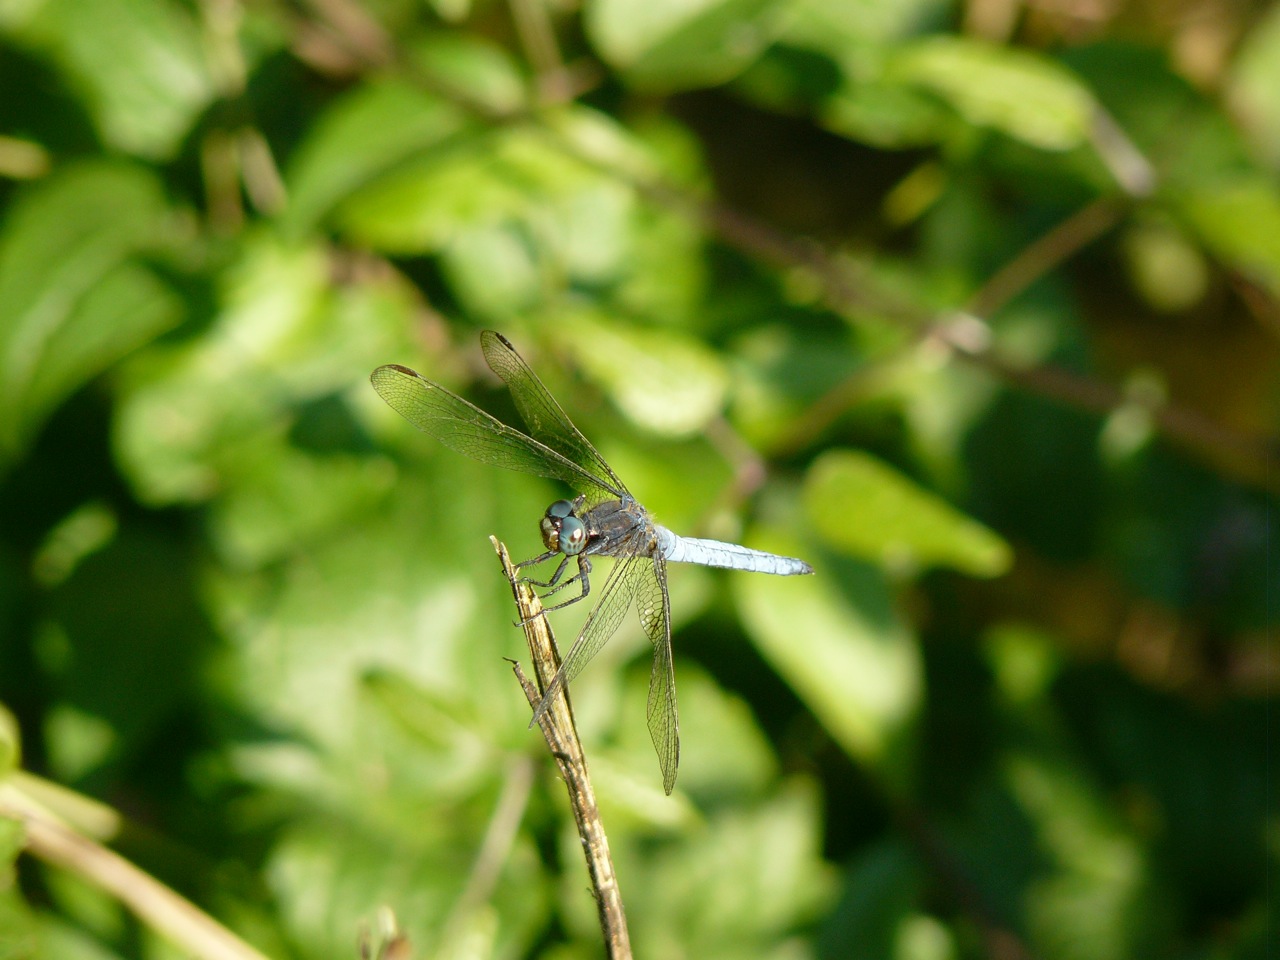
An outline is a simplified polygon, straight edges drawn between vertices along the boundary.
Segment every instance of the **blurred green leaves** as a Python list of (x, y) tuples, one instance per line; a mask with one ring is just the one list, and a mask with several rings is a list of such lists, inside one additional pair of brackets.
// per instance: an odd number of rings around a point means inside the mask
[(283, 222), (287, 233), (301, 237), (318, 227), (350, 194), (428, 148), (442, 144), (467, 127), (467, 116), (462, 110), (405, 82), (385, 81), (362, 86), (332, 105), (294, 156), (287, 177), (291, 200)]
[(950, 38), (936, 37), (901, 50), (888, 67), (890, 75), (928, 91), (949, 103), (972, 127), (995, 129), (1032, 146), (1048, 150), (1066, 150), (1082, 144), (1088, 136), (1095, 106), (1086, 88), (1066, 70), (1032, 54)]
[(121, 151), (156, 161), (171, 159), (193, 123), (215, 97), (215, 81), (204, 55), (201, 25), (188, 8), (161, 0), (131, 0), (123, 4), (110, 0), (57, 0), (40, 4), (8, 3), (0, 7), (0, 23), (8, 37), (53, 62), (95, 123), (105, 144)]
[[(1228, 10), (1220, 47), (1136, 9), (1077, 33), (1043, 11), (1002, 26), (931, 0), (589, 0), (578, 8), (534, 2), (190, 7), (168, 0), (0, 5), (0, 169), (30, 178), (0, 185), (0, 696), (21, 722), (24, 763), (136, 815), (149, 840), (121, 848), (277, 955), (347, 955), (361, 920), (389, 905), (421, 955), (578, 957), (598, 953), (595, 912), (551, 767), (505, 659), (523, 654), (488, 535), (524, 558), (541, 552), (536, 519), (563, 487), (467, 462), (394, 417), (366, 381), (375, 365), (402, 362), (512, 422), (516, 412), (479, 356), (478, 329), (506, 332), (636, 495), (672, 528), (805, 557), (816, 575), (786, 580), (688, 568), (670, 571), (684, 753), (677, 795), (664, 797), (644, 722), (650, 651), (633, 614), (572, 690), (640, 956), (965, 958), (992, 942), (1047, 960), (1256, 956), (1274, 909), (1274, 758), (1265, 752), (1276, 573), (1266, 561), (1276, 354), (1271, 320), (1280, 286), (1276, 14)], [(115, 903), (64, 871), (11, 883), (18, 834), (0, 822), (0, 955), (32, 958), (35, 935), (61, 958), (157, 950)], [(575, 638), (590, 602), (552, 615), (563, 647)], [(18, 737), (5, 719), (0, 776), (18, 769)]]
[(758, 56), (772, 36), (775, 23), (784, 15), (781, 5), (764, 0), (697, 0), (688, 3), (648, 2), (641, 0), (602, 0), (587, 6), (586, 26), (590, 38), (600, 55), (637, 87), (667, 90), (714, 85), (730, 78)]
[(25, 196), (4, 221), (0, 239), (0, 466), (16, 457), (56, 405), (85, 382), (177, 322), (180, 308), (176, 298), (143, 259), (143, 255), (162, 252), (174, 221), (159, 180), (146, 168), (108, 161), (97, 161), (66, 168)]
[(592, 318), (579, 314), (556, 328), (556, 336), (588, 376), (603, 384), (621, 411), (636, 424), (658, 435), (679, 438), (700, 432), (721, 411), (728, 386), (728, 374), (719, 357), (696, 341), (669, 330), (658, 331), (629, 328), (598, 318)]

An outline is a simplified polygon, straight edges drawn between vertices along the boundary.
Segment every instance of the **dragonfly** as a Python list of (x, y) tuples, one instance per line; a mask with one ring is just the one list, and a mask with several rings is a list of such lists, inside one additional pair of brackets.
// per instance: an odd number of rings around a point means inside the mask
[(561, 481), (575, 491), (574, 499), (558, 499), (547, 508), (539, 526), (546, 552), (517, 565), (522, 570), (559, 558), (557, 566), (546, 581), (522, 576), (521, 581), (545, 590), (544, 600), (576, 585), (576, 594), (544, 607), (543, 613), (567, 607), (592, 595), (591, 556), (608, 556), (616, 559), (581, 630), (537, 706), (531, 724), (539, 720), (559, 691), (573, 681), (616, 631), (633, 605), (654, 651), (647, 705), (647, 724), (660, 765), (665, 793), (671, 794), (676, 780), (680, 751), (666, 566), (669, 561), (787, 576), (813, 573), (807, 562), (719, 541), (679, 536), (653, 520), (505, 337), (488, 329), (480, 335), (485, 362), (506, 385), (529, 432), (523, 433), (406, 366), (395, 364), (380, 365), (371, 375), (372, 386), (385, 402), (411, 424), (454, 451), (489, 465)]

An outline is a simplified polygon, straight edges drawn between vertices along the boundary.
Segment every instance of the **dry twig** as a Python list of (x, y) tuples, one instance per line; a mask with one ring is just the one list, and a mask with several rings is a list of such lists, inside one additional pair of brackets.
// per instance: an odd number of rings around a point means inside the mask
[[(588, 773), (584, 753), (576, 729), (566, 689), (562, 687), (538, 723), (564, 780), (586, 860), (608, 956), (612, 960), (629, 960), (632, 955), (624, 910), (605, 832)], [(532, 588), (518, 579), (505, 546), (495, 538), (491, 538), (513, 593), (534, 666), (537, 685), (528, 679), (518, 662), (513, 662), (513, 669), (532, 710), (536, 709), (560, 665), (558, 649), (538, 597)]]

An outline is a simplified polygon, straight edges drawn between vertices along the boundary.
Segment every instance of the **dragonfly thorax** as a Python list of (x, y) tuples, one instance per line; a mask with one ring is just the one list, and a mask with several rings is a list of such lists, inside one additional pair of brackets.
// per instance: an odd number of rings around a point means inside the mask
[(543, 541), (548, 550), (559, 552), (567, 556), (577, 556), (586, 548), (588, 538), (586, 525), (575, 515), (576, 503), (566, 500), (557, 500), (548, 507), (540, 524)]

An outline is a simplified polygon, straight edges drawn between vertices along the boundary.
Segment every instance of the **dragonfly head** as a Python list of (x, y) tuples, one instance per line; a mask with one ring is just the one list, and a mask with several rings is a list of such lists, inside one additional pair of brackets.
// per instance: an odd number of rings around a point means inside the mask
[(558, 500), (548, 507), (540, 523), (543, 542), (548, 550), (557, 551), (567, 556), (576, 556), (585, 549), (587, 542), (587, 532), (585, 524), (575, 515), (576, 503), (566, 500)]

